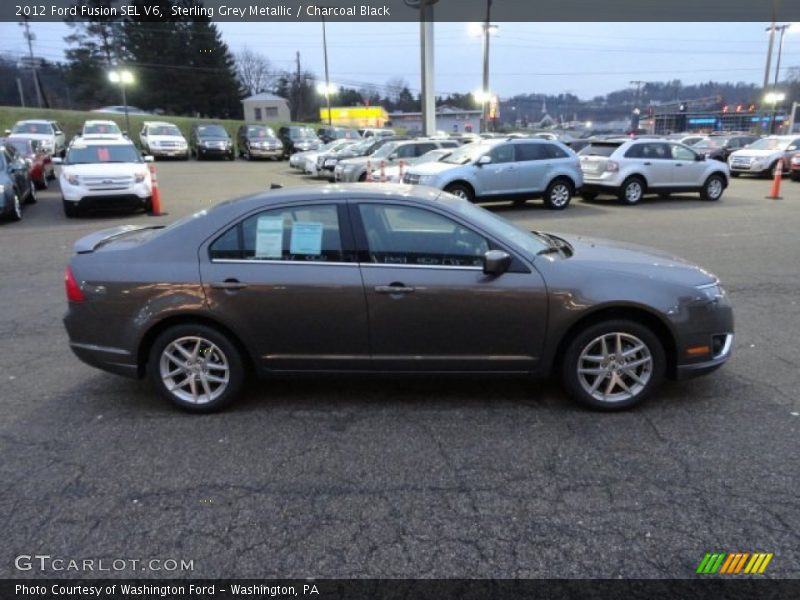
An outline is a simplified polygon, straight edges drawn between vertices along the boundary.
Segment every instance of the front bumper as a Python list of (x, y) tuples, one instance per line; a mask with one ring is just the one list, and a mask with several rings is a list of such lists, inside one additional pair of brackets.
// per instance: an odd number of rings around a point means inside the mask
[(202, 147), (198, 146), (196, 151), (197, 151), (198, 156), (207, 157), (213, 156), (216, 157), (229, 157), (233, 156), (233, 148), (231, 147), (224, 148), (212, 147)]
[(269, 149), (252, 147), (252, 145), (248, 150), (249, 155), (253, 157), (264, 158), (278, 158), (282, 157), (284, 153), (282, 148), (273, 148)]
[(67, 183), (61, 177), (60, 184), (63, 199), (69, 202), (84, 203), (88, 204), (95, 202), (113, 202), (118, 199), (122, 202), (126, 201), (137, 200), (141, 203), (145, 203), (151, 198), (152, 192), (151, 184), (148, 180), (123, 187), (112, 189), (92, 189), (77, 185), (74, 186)]
[(769, 163), (766, 162), (762, 163), (737, 163), (729, 162), (729, 168), (731, 172), (742, 173), (758, 174), (763, 172), (769, 168)]
[(701, 376), (712, 372), (718, 369), (730, 358), (734, 340), (734, 333), (723, 334), (725, 341), (723, 344), (723, 349), (716, 355), (712, 356), (712, 358), (701, 362), (679, 365), (676, 367), (676, 380), (683, 380)]
[(150, 147), (149, 150), (149, 154), (155, 157), (189, 157), (189, 148), (160, 148)]

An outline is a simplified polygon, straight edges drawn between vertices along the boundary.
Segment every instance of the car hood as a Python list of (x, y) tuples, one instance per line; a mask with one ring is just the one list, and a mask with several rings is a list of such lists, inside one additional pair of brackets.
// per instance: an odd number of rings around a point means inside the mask
[(768, 149), (760, 150), (747, 149), (743, 150), (737, 151), (731, 154), (731, 157), (742, 158), (760, 158), (769, 157), (774, 155), (783, 154), (784, 150), (777, 149), (769, 150)]
[(14, 137), (27, 139), (40, 140), (47, 140), (51, 141), (55, 140), (55, 134), (39, 133), (19, 133), (15, 134), (12, 134), (7, 137), (12, 140)]
[(170, 142), (186, 142), (185, 138), (183, 136), (169, 135), (152, 135), (146, 136), (148, 141), (155, 142), (169, 141)]
[(63, 165), (63, 172), (66, 173), (94, 177), (105, 177), (128, 176), (135, 172), (147, 171), (147, 166), (143, 163), (92, 163), (88, 164), (77, 164), (73, 165), (67, 164)]
[(438, 162), (429, 162), (409, 168), (408, 172), (417, 175), (434, 175), (450, 170), (462, 167), (467, 165), (461, 165), (436, 161)]
[(582, 263), (593, 272), (602, 271), (637, 275), (645, 278), (690, 286), (695, 286), (714, 283), (718, 280), (715, 275), (686, 260), (666, 252), (635, 244), (567, 234), (552, 234), (572, 244), (574, 255), (568, 260)]

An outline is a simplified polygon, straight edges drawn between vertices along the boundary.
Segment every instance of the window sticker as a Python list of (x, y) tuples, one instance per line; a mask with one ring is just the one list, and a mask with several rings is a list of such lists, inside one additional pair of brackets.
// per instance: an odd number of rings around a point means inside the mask
[(98, 147), (97, 152), (99, 162), (108, 162), (110, 159), (110, 150), (106, 147)]
[(290, 253), (318, 256), (322, 254), (322, 247), (323, 225), (321, 222), (297, 222), (293, 224), (290, 246)]
[(278, 259), (282, 258), (283, 237), (283, 217), (260, 216), (257, 221), (256, 230), (256, 239), (255, 258), (268, 259)]

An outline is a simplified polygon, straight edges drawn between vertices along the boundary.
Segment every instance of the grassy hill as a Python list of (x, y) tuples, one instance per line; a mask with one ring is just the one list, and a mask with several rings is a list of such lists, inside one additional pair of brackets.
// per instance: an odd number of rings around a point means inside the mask
[[(84, 121), (91, 119), (114, 120), (124, 131), (125, 127), (125, 114), (98, 113), (86, 111), (58, 110), (16, 107), (0, 107), (0, 132), (10, 129), (17, 121), (27, 119), (49, 119), (58, 121), (64, 129), (67, 140), (81, 131)], [(231, 137), (235, 139), (237, 129), (244, 121), (151, 115), (129, 115), (131, 139), (138, 143), (138, 136), (144, 121), (165, 121), (175, 124), (188, 139), (190, 129), (193, 123), (213, 121), (225, 127)], [(269, 122), (265, 124), (276, 130), (286, 123)], [(317, 124), (305, 124), (316, 128)]]

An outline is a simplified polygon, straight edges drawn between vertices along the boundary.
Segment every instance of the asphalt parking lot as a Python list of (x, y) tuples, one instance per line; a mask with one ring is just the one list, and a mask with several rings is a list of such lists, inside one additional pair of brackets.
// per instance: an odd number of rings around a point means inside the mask
[[(766, 577), (800, 577), (800, 395), (800, 345), (796, 344), (800, 314), (800, 183), (783, 181), (783, 200), (766, 200), (769, 180), (736, 179), (718, 204), (686, 195), (624, 207), (610, 200), (579, 201), (563, 212), (546, 211), (538, 200), (521, 209), (500, 203), (491, 209), (530, 228), (588, 234), (651, 245), (691, 259), (721, 276), (736, 309), (737, 336), (733, 359), (721, 370), (702, 379), (670, 384), (640, 408), (623, 414), (596, 414), (574, 406), (554, 382), (502, 381), (325, 379), (252, 383), (243, 401), (221, 414), (194, 417), (177, 411), (155, 396), (146, 383), (126, 380), (87, 367), (71, 355), (61, 320), (65, 307), (62, 277), (74, 240), (91, 231), (126, 222), (165, 223), (225, 199), (265, 189), (271, 183), (290, 185), (311, 181), (290, 170), (287, 163), (189, 162), (157, 163), (166, 216), (105, 215), (65, 220), (55, 182), (26, 212), (22, 223), (0, 225), (0, 340), (0, 516), (4, 541), (0, 550), (0, 578), (39, 575), (14, 569), (14, 556), (40, 553), (67, 559), (193, 559), (193, 572), (121, 571), (119, 576), (270, 577), (691, 577), (706, 552), (774, 552)], [(46, 575), (74, 577), (87, 574), (49, 571)]]

